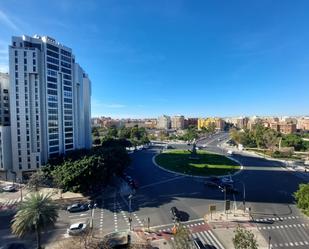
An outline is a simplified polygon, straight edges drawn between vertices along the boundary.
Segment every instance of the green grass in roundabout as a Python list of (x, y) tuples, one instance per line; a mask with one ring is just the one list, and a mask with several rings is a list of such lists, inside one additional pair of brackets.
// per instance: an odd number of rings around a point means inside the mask
[(181, 173), (198, 176), (218, 176), (223, 175), (232, 174), (240, 169), (240, 165), (234, 161), (222, 155), (215, 154), (205, 151), (197, 151), (198, 159), (190, 159), (191, 153), (186, 150), (168, 150), (156, 156), (155, 160), (158, 165), (168, 170)]

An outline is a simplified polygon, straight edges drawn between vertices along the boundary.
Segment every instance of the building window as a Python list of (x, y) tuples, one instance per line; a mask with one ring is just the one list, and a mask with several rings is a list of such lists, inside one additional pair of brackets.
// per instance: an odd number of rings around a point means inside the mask
[(15, 56), (18, 56), (18, 51), (17, 50), (13, 51), (15, 52)]

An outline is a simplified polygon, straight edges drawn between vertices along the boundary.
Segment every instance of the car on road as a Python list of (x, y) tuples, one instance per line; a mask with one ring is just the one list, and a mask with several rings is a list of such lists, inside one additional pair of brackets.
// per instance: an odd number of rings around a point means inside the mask
[(195, 237), (193, 241), (195, 248), (200, 249), (206, 249), (206, 248), (199, 238), (197, 237), (196, 239)]
[(229, 150), (228, 149), (227, 154), (232, 155), (235, 153), (231, 150)]
[(222, 183), (226, 183), (233, 184), (234, 182), (231, 177), (223, 177), (221, 180)]
[(84, 203), (75, 203), (67, 207), (67, 211), (70, 212), (78, 212), (85, 211), (89, 209), (90, 204)]
[(2, 190), (6, 192), (12, 192), (16, 191), (16, 187), (13, 185), (8, 185), (2, 188)]
[(175, 207), (171, 207), (170, 212), (171, 210), (172, 215), (172, 219), (176, 221), (180, 219), (180, 214), (179, 210)]
[(67, 233), (70, 235), (79, 235), (85, 232), (87, 228), (87, 224), (85, 223), (74, 223), (76, 224), (72, 224), (67, 230)]

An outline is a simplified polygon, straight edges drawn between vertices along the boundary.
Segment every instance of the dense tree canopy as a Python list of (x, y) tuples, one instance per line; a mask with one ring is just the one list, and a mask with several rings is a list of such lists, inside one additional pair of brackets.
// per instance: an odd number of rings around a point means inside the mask
[(246, 230), (240, 227), (238, 227), (234, 232), (235, 234), (233, 240), (233, 244), (235, 248), (236, 249), (258, 249), (258, 245), (256, 239), (254, 235), (251, 231)]
[(294, 196), (296, 200), (298, 208), (302, 209), (304, 213), (308, 216), (309, 216), (309, 183), (305, 184), (301, 184), (300, 183), (299, 188), (294, 194)]
[(128, 166), (130, 159), (125, 149), (125, 147), (130, 143), (126, 140), (122, 140), (110, 139), (103, 142), (102, 146), (96, 147), (88, 151), (78, 151), (59, 159), (50, 162), (44, 169), (45, 173), (53, 178), (55, 185), (62, 188), (66, 191), (91, 192), (108, 183), (113, 174), (119, 174)]

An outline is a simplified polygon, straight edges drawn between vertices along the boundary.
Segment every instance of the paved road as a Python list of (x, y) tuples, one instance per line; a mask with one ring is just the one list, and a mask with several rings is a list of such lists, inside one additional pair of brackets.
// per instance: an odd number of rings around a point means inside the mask
[[(118, 192), (113, 196), (105, 199), (94, 211), (94, 229), (100, 234), (129, 229), (129, 217), (132, 216), (132, 227), (136, 229), (140, 227), (147, 227), (150, 219), (149, 226), (160, 230), (173, 225), (170, 212), (171, 206), (175, 206), (182, 212), (182, 221), (194, 224), (200, 223), (202, 218), (208, 211), (208, 204), (216, 204), (218, 209), (223, 209), (223, 193), (216, 189), (205, 188), (201, 179), (180, 176), (163, 171), (152, 164), (152, 158), (163, 147), (153, 147), (147, 150), (131, 154), (132, 163), (126, 172), (139, 182), (140, 188), (133, 197), (131, 202), (132, 212), (129, 212), (129, 202), (127, 197)], [(299, 183), (304, 182), (304, 180), (283, 167), (282, 163), (251, 156), (242, 153), (238, 153), (232, 156), (244, 165), (244, 170), (233, 178), (239, 190), (243, 191), (243, 182), (245, 186), (246, 207), (251, 207), (254, 224), (257, 225), (267, 240), (270, 235), (272, 247), (287, 248), (294, 246), (303, 249), (308, 248), (309, 237), (308, 220), (295, 207), (292, 193), (296, 191)], [(69, 214), (63, 210), (60, 214), (60, 221), (56, 229), (49, 232), (49, 238), (53, 239), (66, 236), (65, 231), (69, 224), (80, 221), (88, 221), (91, 217), (90, 211), (83, 213)], [(225, 150), (217, 145), (229, 136), (225, 133), (221, 133), (197, 142), (201, 145), (206, 145), (206, 149), (213, 152), (226, 154)], [(196, 236), (215, 242), (219, 238), (204, 237), (209, 233), (207, 229), (202, 230)], [(236, 195), (236, 205), (242, 209), (243, 194)], [(185, 145), (171, 145), (175, 147), (187, 149), (192, 147)], [(218, 243), (212, 243), (219, 249)], [(232, 201), (234, 196), (228, 196)], [(0, 229), (0, 233), (5, 231)]]

